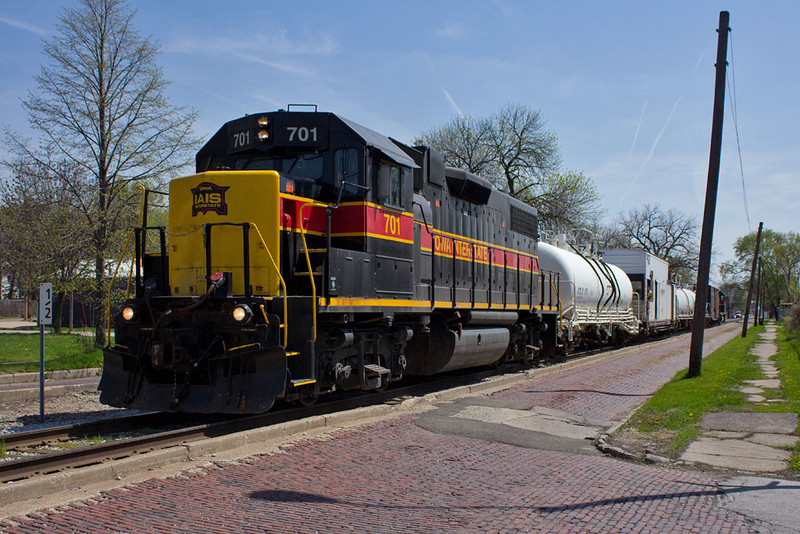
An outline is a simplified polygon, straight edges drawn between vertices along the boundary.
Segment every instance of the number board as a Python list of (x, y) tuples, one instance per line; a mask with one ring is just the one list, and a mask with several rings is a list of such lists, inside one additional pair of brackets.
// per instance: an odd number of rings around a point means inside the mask
[(301, 147), (326, 147), (328, 143), (328, 119), (326, 115), (319, 116), (315, 114), (293, 114), (284, 114), (276, 123), (274, 131), (275, 139), (275, 144), (282, 146)]
[(257, 130), (254, 130), (246, 125), (242, 124), (241, 127), (229, 132), (228, 137), (228, 152), (230, 153), (243, 151), (252, 148), (256, 145), (256, 137)]

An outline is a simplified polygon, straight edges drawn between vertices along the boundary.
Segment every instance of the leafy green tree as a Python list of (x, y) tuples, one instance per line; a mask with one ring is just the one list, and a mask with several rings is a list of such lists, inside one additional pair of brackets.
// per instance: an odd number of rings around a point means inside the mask
[(91, 251), (85, 218), (81, 216), (79, 208), (74, 205), (74, 198), (68, 189), (70, 183), (74, 181), (75, 165), (70, 162), (40, 164), (28, 161), (18, 161), (13, 167), (13, 178), (0, 188), (0, 227), (4, 228), (0, 236), (0, 249), (14, 274), (15, 282), (25, 294), (37, 295), (39, 282), (52, 281), (54, 290), (53, 323), (56, 332), (60, 332), (62, 304), (67, 291), (85, 289), (84, 282), (90, 272)]
[[(800, 234), (793, 232), (780, 233), (769, 229), (763, 229), (759, 249), (759, 257), (762, 267), (765, 291), (765, 301), (774, 314), (782, 303), (800, 303), (800, 289), (798, 281), (800, 277)], [(746, 294), (750, 276), (757, 233), (752, 233), (738, 238), (735, 245), (736, 259), (725, 263), (721, 266), (720, 273), (726, 282), (737, 285)]]
[[(151, 38), (140, 36), (134, 25), (134, 13), (120, 0), (77, 0), (76, 7), (68, 7), (62, 11), (55, 33), (43, 45), (46, 61), (35, 80), (38, 88), (22, 101), (31, 126), (41, 137), (42, 150), (35, 150), (35, 145), (6, 129), (9, 146), (17, 155), (44, 165), (49, 161), (40, 154), (46, 153), (71, 162), (78, 170), (66, 186), (87, 221), (94, 259), (94, 295), (98, 309), (103, 310), (107, 295), (108, 262), (116, 239), (125, 234), (121, 231), (125, 218), (120, 216), (139, 200), (130, 184), (141, 182), (153, 184), (164, 180), (190, 163), (198, 141), (190, 132), (197, 115), (193, 110), (170, 105), (164, 93), (168, 85), (157, 62), (159, 48)], [(95, 327), (95, 343), (105, 345), (105, 317), (98, 312)]]
[(541, 226), (555, 233), (564, 233), (576, 228), (587, 226), (589, 222), (598, 218), (602, 210), (599, 204), (597, 190), (593, 181), (580, 172), (568, 171), (548, 174), (541, 182), (538, 188), (534, 191), (529, 190), (518, 196), (519, 199), (538, 209)]

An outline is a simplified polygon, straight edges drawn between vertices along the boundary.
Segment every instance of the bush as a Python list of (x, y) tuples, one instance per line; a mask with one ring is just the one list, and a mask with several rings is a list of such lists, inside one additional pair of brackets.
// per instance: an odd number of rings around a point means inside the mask
[(791, 309), (788, 315), (784, 321), (784, 326), (794, 335), (800, 335), (800, 305), (794, 305)]

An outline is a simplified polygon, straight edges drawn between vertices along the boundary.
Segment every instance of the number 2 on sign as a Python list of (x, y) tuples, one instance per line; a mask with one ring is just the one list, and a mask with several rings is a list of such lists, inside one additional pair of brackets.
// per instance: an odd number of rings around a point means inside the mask
[(400, 217), (395, 216), (387, 214), (383, 214), (385, 218), (385, 234), (395, 236), (400, 236)]

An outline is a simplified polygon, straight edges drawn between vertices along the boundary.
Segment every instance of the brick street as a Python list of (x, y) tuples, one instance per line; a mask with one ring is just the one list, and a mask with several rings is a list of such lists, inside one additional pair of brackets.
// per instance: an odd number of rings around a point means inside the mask
[[(0, 523), (0, 533), (59, 532), (388, 532), (756, 532), (756, 525), (745, 516), (722, 507), (715, 478), (704, 474), (636, 464), (602, 456), (595, 451), (577, 452), (587, 439), (560, 435), (561, 447), (552, 439), (544, 439), (541, 429), (509, 419), (489, 424), (510, 431), (511, 438), (472, 437), (455, 431), (436, 432), (437, 422), (425, 418), (439, 416), (440, 423), (459, 415), (465, 429), (478, 424), (469, 414), (515, 414), (535, 405), (561, 411), (584, 419), (565, 422), (584, 429), (621, 419), (687, 363), (689, 336), (681, 336), (651, 349), (635, 346), (628, 355), (533, 380), (492, 396), (442, 404), (418, 417), (409, 415), (344, 430), (284, 447), (279, 454), (254, 457), (164, 479), (155, 479), (102, 493), (96, 498)], [(706, 334), (706, 353), (736, 335), (736, 328)]]

